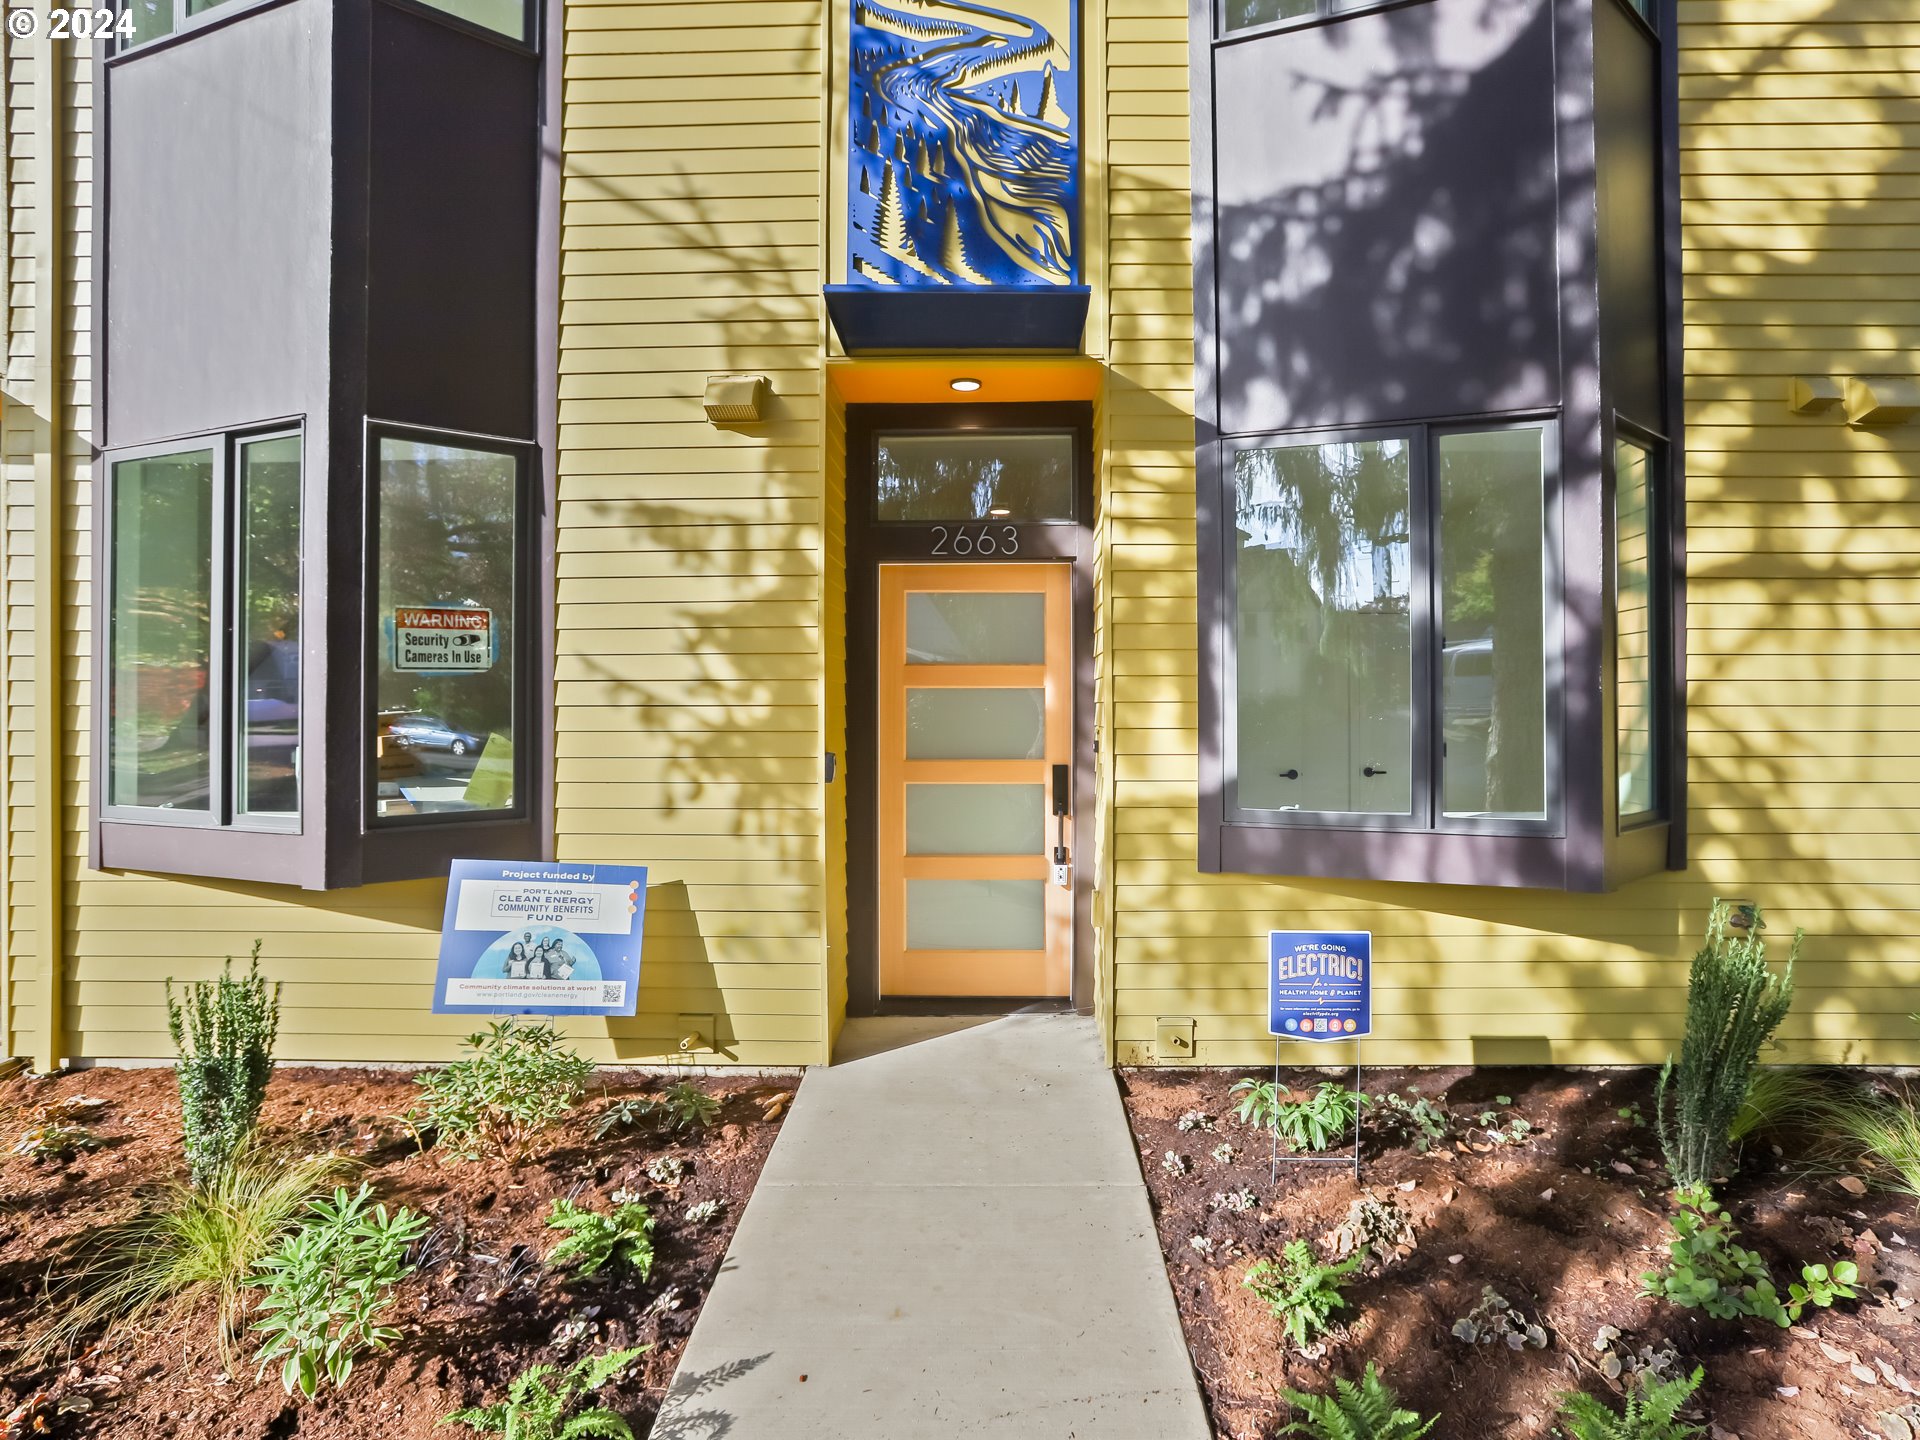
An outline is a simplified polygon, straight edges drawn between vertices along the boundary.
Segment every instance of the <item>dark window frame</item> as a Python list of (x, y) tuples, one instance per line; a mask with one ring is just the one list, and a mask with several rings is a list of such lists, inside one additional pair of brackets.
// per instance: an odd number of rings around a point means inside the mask
[[(378, 836), (417, 835), (424, 831), (465, 831), (477, 825), (526, 824), (534, 816), (530, 797), (538, 776), (528, 757), (535, 736), (545, 745), (545, 731), (533, 709), (541, 658), (532, 637), (542, 632), (534, 608), (537, 602), (535, 548), (540, 531), (536, 491), (540, 463), (539, 448), (533, 442), (369, 419), (366, 424), (363, 454), (363, 560), (358, 599), (362, 614), (361, 686), (355, 739), (362, 771), (359, 791), (361, 832), (369, 844)], [(514, 679), (510, 712), (513, 729), (513, 806), (503, 809), (380, 817), (377, 808), (378, 766), (373, 743), (376, 733), (380, 615), (377, 607), (380, 522), (379, 445), (386, 439), (446, 446), (511, 457), (515, 463), (515, 553), (512, 566), (514, 612), (510, 645)]]
[[(193, 15), (187, 13), (188, 0), (172, 0), (173, 26), (166, 32), (141, 41), (125, 42), (112, 33), (102, 47), (102, 61), (108, 65), (165, 49), (258, 12), (295, 2), (291, 0), (229, 0)], [(547, 0), (521, 0), (522, 28), (518, 36), (495, 30), (434, 6), (427, 0), (374, 0), (378, 3), (436, 20), (461, 33), (528, 54), (540, 54)]]
[(1368, 0), (1342, 5), (1336, 0), (1313, 0), (1314, 9), (1312, 13), (1245, 26), (1230, 26), (1226, 18), (1226, 0), (1211, 0), (1214, 39), (1217, 44), (1229, 44), (1284, 32), (1334, 24), (1360, 16), (1419, 3), (1424, 0)]
[[(301, 495), (308, 484), (304, 426), (299, 418), (285, 418), (113, 449), (101, 454), (102, 553), (97, 564), (100, 650), (93, 726), (95, 810), (97, 821), (152, 829), (296, 836), (303, 832), (308, 811), (304, 798), (298, 815), (235, 814), (237, 737), (243, 733), (237, 721), (246, 681), (236, 657), (240, 636), (235, 587), (243, 582), (241, 509), (243, 477), (238, 459), (241, 446), (258, 441), (296, 437), (302, 444)], [(114, 604), (119, 466), (128, 462), (203, 451), (212, 455), (209, 600), (208, 718), (209, 800), (204, 812), (110, 803), (111, 722), (116, 706), (113, 650), (117, 621)], [(303, 631), (307, 620), (307, 557), (303, 524), (298, 592)], [(311, 735), (303, 705), (301, 739), (303, 773)], [(309, 679), (303, 662), (300, 683), (304, 694)]]
[[(1560, 554), (1562, 542), (1559, 420), (1555, 415), (1534, 414), (1236, 436), (1222, 440), (1218, 468), (1219, 616), (1212, 640), (1219, 680), (1219, 779), (1225, 822), (1306, 831), (1373, 831), (1416, 835), (1556, 837), (1566, 834), (1564, 785), (1565, 643), (1558, 643), (1543, 657), (1544, 817), (1449, 817), (1444, 812), (1443, 675), (1439, 598), (1442, 523), (1436, 461), (1440, 442), (1450, 436), (1527, 430), (1541, 436), (1543, 594), (1541, 598), (1543, 640), (1564, 638), (1566, 604)], [(1238, 535), (1229, 518), (1234, 455), (1251, 449), (1401, 439), (1409, 448), (1409, 622), (1411, 799), (1406, 813), (1285, 810), (1250, 807), (1239, 804), (1238, 691)]]

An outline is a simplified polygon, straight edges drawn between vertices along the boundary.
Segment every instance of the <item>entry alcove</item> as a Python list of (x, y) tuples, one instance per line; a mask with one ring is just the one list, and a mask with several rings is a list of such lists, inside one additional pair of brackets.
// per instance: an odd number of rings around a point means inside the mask
[(1621, 0), (1412, 1), (1195, 0), (1191, 11), (1199, 572), (1200, 868), (1211, 871), (1598, 891), (1684, 861), (1684, 577), (1675, 75), (1672, 0), (1641, 10)]
[[(537, 284), (557, 237), (557, 198), (542, 135), (557, 132), (557, 94), (545, 81), (534, 7), (514, 0), (269, 0), (204, 7), (187, 0), (140, 0), (136, 36), (95, 60), (98, 220), (94, 263), (95, 621), (92, 863), (97, 866), (329, 887), (444, 873), (449, 856), (535, 856), (546, 846), (542, 651), (536, 612), (549, 605), (541, 558), (551, 553), (548, 448), (552, 306)], [(487, 699), (466, 715), (421, 713), (425, 685), (394, 698), (393, 607), (449, 605), (488, 610)], [(411, 762), (424, 771), (490, 746), (481, 789), (445, 782), (403, 814), (381, 778), (398, 748), (388, 723), (399, 712), (468, 727), (436, 752), (423, 727)]]

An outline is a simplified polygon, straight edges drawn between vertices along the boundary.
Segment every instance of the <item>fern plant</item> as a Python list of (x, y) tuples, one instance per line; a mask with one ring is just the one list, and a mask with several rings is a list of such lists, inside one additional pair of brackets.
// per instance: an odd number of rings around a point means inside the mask
[(546, 1259), (549, 1266), (572, 1267), (580, 1278), (593, 1275), (610, 1263), (636, 1272), (643, 1281), (649, 1277), (654, 1260), (651, 1232), (654, 1223), (645, 1204), (634, 1201), (621, 1204), (610, 1214), (589, 1210), (564, 1198), (556, 1199), (547, 1226), (567, 1233)]
[(1242, 1096), (1235, 1113), (1244, 1125), (1276, 1131), (1292, 1151), (1323, 1151), (1344, 1138), (1356, 1124), (1360, 1108), (1367, 1103), (1367, 1097), (1333, 1082), (1322, 1083), (1305, 1099), (1287, 1099), (1289, 1092), (1274, 1082), (1249, 1079), (1234, 1085), (1231, 1093)]
[(1794, 994), (1793, 973), (1805, 933), (1796, 930), (1785, 972), (1777, 974), (1768, 967), (1760, 910), (1714, 902), (1705, 943), (1695, 957), (1690, 970), (1686, 1027), (1677, 1069), (1671, 1057), (1662, 1071), (1656, 1092), (1657, 1132), (1676, 1186), (1703, 1185), (1720, 1174), (1729, 1154), (1731, 1134), (1747, 1095), (1760, 1050), (1787, 1014)]
[(1332, 1314), (1348, 1304), (1341, 1293), (1342, 1281), (1360, 1267), (1366, 1252), (1358, 1252), (1346, 1260), (1328, 1266), (1317, 1261), (1305, 1240), (1288, 1241), (1279, 1264), (1268, 1260), (1257, 1261), (1247, 1272), (1242, 1283), (1269, 1307), (1296, 1348), (1304, 1348), (1330, 1327)]
[(1306, 1419), (1291, 1422), (1280, 1434), (1308, 1436), (1310, 1440), (1417, 1440), (1435, 1426), (1439, 1417), (1424, 1419), (1415, 1412), (1399, 1408), (1396, 1394), (1382, 1381), (1375, 1365), (1369, 1363), (1359, 1384), (1337, 1378), (1332, 1396), (1317, 1396), (1289, 1389), (1282, 1391), (1289, 1404), (1304, 1412)]
[(235, 980), (230, 957), (218, 981), (185, 985), (183, 999), (175, 1000), (170, 978), (165, 985), (169, 1032), (178, 1056), (175, 1068), (181, 1100), (184, 1146), (192, 1183), (203, 1189), (213, 1183), (256, 1126), (273, 1067), (272, 1052), (277, 1035), (280, 985), (268, 983), (259, 973), (260, 941), (254, 941), (248, 975)]
[(600, 1405), (567, 1418), (566, 1413), (583, 1394), (591, 1394), (626, 1368), (648, 1348), (644, 1346), (583, 1358), (564, 1371), (550, 1365), (535, 1365), (512, 1380), (506, 1400), (487, 1406), (463, 1408), (444, 1417), (439, 1424), (462, 1424), (479, 1433), (501, 1435), (510, 1440), (578, 1440), (582, 1437), (601, 1437), (605, 1440), (634, 1440), (626, 1419)]
[(1628, 1388), (1624, 1412), (1616, 1413), (1599, 1399), (1579, 1391), (1566, 1394), (1560, 1398), (1559, 1419), (1570, 1440), (1695, 1440), (1704, 1433), (1703, 1427), (1681, 1421), (1676, 1417), (1702, 1381), (1703, 1371), (1697, 1366), (1690, 1377), (1664, 1381), (1644, 1370)]

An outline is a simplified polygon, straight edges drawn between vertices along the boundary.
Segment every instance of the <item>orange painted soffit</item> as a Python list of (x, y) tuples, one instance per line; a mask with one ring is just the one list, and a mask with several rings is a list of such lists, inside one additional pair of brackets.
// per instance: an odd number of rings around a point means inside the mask
[[(947, 358), (841, 359), (826, 362), (829, 386), (846, 404), (932, 403), (1002, 403), (1028, 401), (1092, 400), (1098, 397), (1105, 371), (1101, 362), (1085, 357), (957, 357)], [(950, 384), (956, 378), (979, 380), (979, 390), (957, 393)]]

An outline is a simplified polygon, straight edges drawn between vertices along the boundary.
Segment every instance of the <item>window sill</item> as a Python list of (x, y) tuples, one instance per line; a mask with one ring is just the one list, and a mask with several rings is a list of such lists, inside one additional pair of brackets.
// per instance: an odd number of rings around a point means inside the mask
[(1599, 894), (1639, 877), (1667, 869), (1668, 825), (1664, 822), (1640, 827), (1607, 846), (1598, 835), (1568, 836), (1469, 834), (1264, 825), (1230, 822), (1203, 829), (1199, 869), (1204, 873), (1551, 890)]

